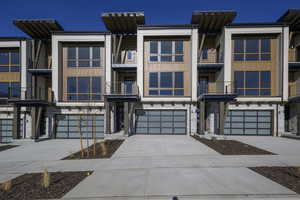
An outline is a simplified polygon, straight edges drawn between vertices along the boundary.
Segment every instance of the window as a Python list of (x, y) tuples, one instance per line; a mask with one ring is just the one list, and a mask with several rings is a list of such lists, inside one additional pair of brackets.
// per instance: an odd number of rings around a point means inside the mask
[(150, 72), (149, 75), (149, 95), (173, 96), (183, 96), (184, 94), (184, 73), (182, 72)]
[(89, 100), (101, 100), (101, 77), (68, 77), (67, 82), (67, 99), (72, 101), (73, 100), (78, 100), (82, 101)]
[(207, 50), (206, 48), (202, 50), (202, 59), (208, 59), (208, 48)]
[(134, 51), (132, 50), (128, 50), (127, 53), (127, 60), (129, 61), (133, 61), (134, 59)]
[(247, 96), (270, 96), (271, 94), (271, 72), (269, 71), (236, 71), (234, 75), (235, 77), (235, 91), (238, 95)]
[(160, 41), (150, 41), (150, 46), (149, 53), (150, 51), (149, 61), (152, 62), (183, 62), (183, 41), (181, 40), (171, 41), (173, 40), (164, 40)]
[(20, 86), (20, 82), (0, 82), (0, 97), (10, 98), (11, 97), (16, 98), (20, 98), (20, 92), (21, 88)]
[(19, 51), (17, 50), (0, 50), (0, 72), (20, 72), (20, 58)]
[(234, 42), (234, 54), (233, 56), (235, 61), (253, 61), (262, 60), (266, 61), (271, 60), (271, 43), (270, 39), (235, 39)]
[(97, 46), (87, 47), (89, 46), (83, 47), (85, 46), (80, 46), (78, 47), (67, 47), (67, 66), (70, 67), (100, 67), (101, 65), (101, 61), (100, 57), (101, 51), (101, 47)]

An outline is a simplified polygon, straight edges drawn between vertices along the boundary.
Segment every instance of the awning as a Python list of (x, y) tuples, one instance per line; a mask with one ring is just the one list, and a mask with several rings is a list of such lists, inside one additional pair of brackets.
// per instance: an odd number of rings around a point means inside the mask
[(13, 23), (15, 25), (21, 30), (25, 33), (29, 35), (31, 38), (36, 39), (47, 39), (51, 38), (51, 35), (53, 31), (62, 31), (63, 29), (62, 27), (56, 20), (52, 19), (17, 19), (19, 20), (14, 20)]
[(230, 23), (234, 20), (236, 16), (236, 12), (234, 11), (193, 11), (191, 22), (191, 24), (198, 24), (199, 26), (199, 30), (200, 32), (211, 33), (216, 33), (221, 31), (224, 26)]
[(291, 31), (300, 31), (300, 9), (289, 9), (276, 21), (279, 22), (284, 22), (289, 24), (290, 25), (289, 27)]
[(139, 25), (141, 25), (145, 24), (144, 12), (111, 12), (107, 13), (103, 13), (102, 16), (103, 23), (104, 23), (107, 29), (113, 33), (121, 34), (125, 33), (126, 34), (132, 34), (136, 33), (138, 24)]

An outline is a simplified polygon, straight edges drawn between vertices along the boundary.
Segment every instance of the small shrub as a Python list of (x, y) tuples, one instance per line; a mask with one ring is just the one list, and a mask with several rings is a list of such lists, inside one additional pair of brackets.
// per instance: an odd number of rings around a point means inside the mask
[(12, 186), (12, 182), (13, 181), (9, 180), (5, 182), (1, 185), (3, 187), (1, 187), (4, 191), (8, 191), (11, 190)]
[(42, 185), (44, 188), (48, 188), (50, 184), (50, 174), (47, 169), (44, 169), (44, 171), (42, 175)]

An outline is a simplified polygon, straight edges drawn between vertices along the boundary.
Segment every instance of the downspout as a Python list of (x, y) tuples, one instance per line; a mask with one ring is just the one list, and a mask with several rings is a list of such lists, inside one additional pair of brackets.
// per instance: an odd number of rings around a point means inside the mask
[[(282, 27), (281, 40), (281, 65), (282, 69), (281, 78), (282, 84), (281, 88), (282, 92), (281, 99), (281, 105), (285, 104), (284, 103), (283, 101), (284, 89), (284, 69), (285, 71), (284, 66), (284, 49), (283, 51), (284, 47), (284, 27)], [(276, 110), (277, 117), (276, 124), (276, 136), (279, 136), (278, 129), (279, 131), (278, 125), (279, 127), (279, 116), (278, 109), (278, 105), (277, 103)]]

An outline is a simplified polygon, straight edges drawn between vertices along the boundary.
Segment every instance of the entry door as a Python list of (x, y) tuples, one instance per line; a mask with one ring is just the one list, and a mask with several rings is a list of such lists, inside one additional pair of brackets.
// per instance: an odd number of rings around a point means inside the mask
[(199, 82), (198, 80), (199, 85), (198, 88), (199, 86), (198, 91), (199, 95), (203, 94), (208, 93), (208, 77), (204, 77), (202, 76), (200, 77), (199, 78)]

